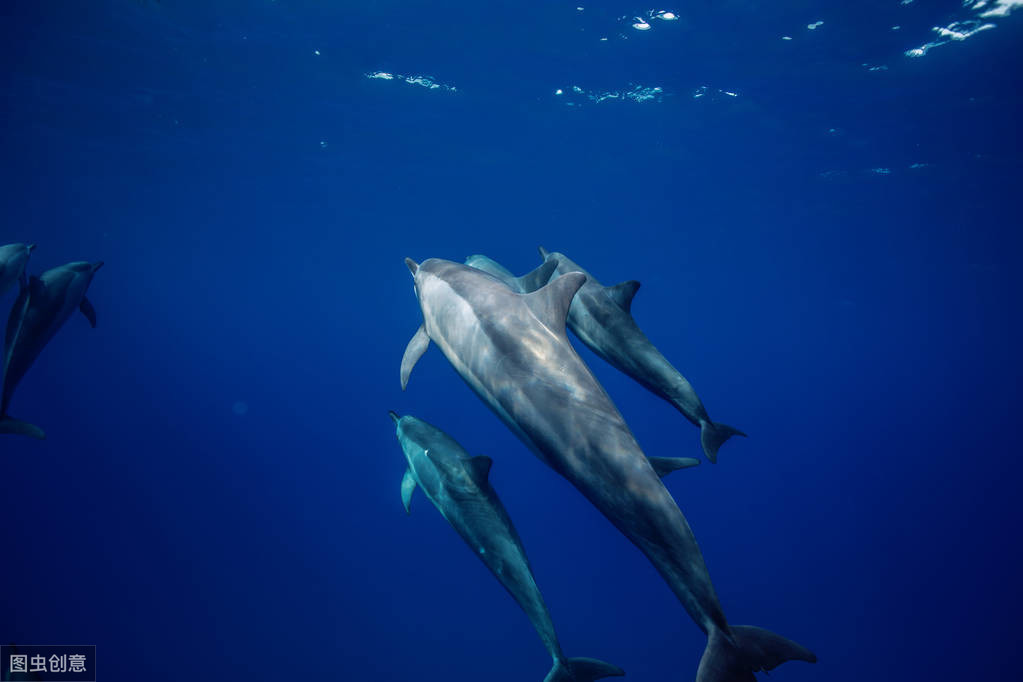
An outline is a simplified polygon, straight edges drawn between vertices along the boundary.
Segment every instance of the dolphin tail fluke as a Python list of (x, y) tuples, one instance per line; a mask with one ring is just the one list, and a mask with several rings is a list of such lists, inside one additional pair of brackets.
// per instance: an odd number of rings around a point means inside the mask
[(736, 428), (723, 424), (711, 422), (708, 420), (701, 420), (700, 424), (701, 430), (701, 443), (705, 454), (711, 463), (716, 463), (718, 450), (729, 438), (736, 435), (745, 437), (747, 435)]
[(811, 651), (800, 645), (768, 630), (751, 626), (730, 626), (734, 643), (718, 628), (711, 629), (706, 648), (698, 669), (696, 682), (756, 682), (755, 672), (768, 671), (789, 660), (799, 660), (814, 663), (818, 660)]
[(621, 676), (625, 674), (623, 670), (611, 664), (595, 659), (581, 657), (557, 660), (543, 682), (587, 682), (613, 676)]
[(32, 424), (12, 418), (8, 416), (0, 417), (0, 434), (15, 434), (22, 435), (42, 440), (46, 438), (45, 432), (40, 428)]

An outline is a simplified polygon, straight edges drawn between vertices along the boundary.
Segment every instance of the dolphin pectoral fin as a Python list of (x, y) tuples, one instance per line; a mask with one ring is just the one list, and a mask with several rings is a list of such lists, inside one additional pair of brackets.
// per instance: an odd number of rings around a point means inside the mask
[(607, 293), (618, 306), (626, 312), (631, 312), (631, 306), (633, 298), (640, 287), (640, 282), (633, 280), (629, 280), (610, 287), (606, 287)]
[(30, 423), (15, 419), (8, 416), (5, 416), (0, 419), (0, 434), (8, 433), (22, 435), (42, 440), (46, 438), (45, 432), (40, 428)]
[(481, 486), (488, 481), (489, 474), (492, 464), (492, 459), (483, 455), (470, 458), (467, 462), (467, 467), (477, 484)]
[(707, 644), (699, 665), (696, 682), (743, 682), (756, 679), (754, 672), (766, 672), (789, 660), (799, 660), (811, 663), (818, 662), (814, 653), (799, 644), (767, 630), (751, 626), (730, 626), (733, 644), (724, 632), (714, 627), (710, 632)]
[(85, 297), (83, 297), (79, 305), (79, 309), (89, 322), (92, 328), (96, 328), (97, 324), (96, 314), (93, 304)]
[(685, 457), (681, 458), (655, 457), (648, 457), (649, 462), (659, 477), (663, 478), (674, 471), (685, 468), (690, 468), (699, 465), (700, 461), (698, 459)]
[(412, 370), (419, 359), (425, 352), (429, 346), (430, 339), (425, 329), (425, 325), (421, 325), (406, 347), (402, 360), (400, 369), (401, 383), (402, 390), (405, 390)]
[(412, 495), (417, 485), (414, 477), (410, 469), (406, 469), (401, 482), (401, 495), (403, 504), (407, 514), (409, 514)]
[(701, 420), (700, 424), (701, 432), (701, 444), (705, 454), (712, 463), (716, 463), (718, 450), (729, 438), (736, 435), (746, 437), (746, 434), (735, 428), (724, 424), (715, 423), (705, 420)]
[(616, 666), (596, 659), (580, 657), (567, 659), (557, 660), (543, 682), (587, 682), (613, 676), (624, 676), (625, 672)]
[(558, 261), (554, 259), (550, 259), (528, 273), (518, 278), (520, 289), (523, 293), (530, 293), (537, 290), (547, 284), (554, 272), (558, 266)]
[(565, 333), (566, 320), (573, 297), (586, 281), (586, 275), (580, 272), (570, 272), (556, 278), (543, 287), (532, 293), (523, 295), (528, 305), (537, 319), (550, 329), (561, 334)]

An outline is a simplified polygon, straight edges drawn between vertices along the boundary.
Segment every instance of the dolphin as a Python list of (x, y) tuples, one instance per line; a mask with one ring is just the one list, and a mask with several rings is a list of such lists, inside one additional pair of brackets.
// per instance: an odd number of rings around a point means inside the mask
[(585, 344), (599, 356), (655, 394), (672, 404), (692, 423), (700, 428), (702, 449), (710, 462), (716, 462), (719, 448), (733, 435), (746, 436), (743, 432), (733, 427), (711, 421), (706, 409), (690, 383), (658, 350), (640, 329), (630, 312), (632, 299), (641, 285), (636, 281), (627, 281), (607, 288), (589, 273), (562, 253), (550, 253), (540, 246), (540, 253), (546, 263), (557, 262), (555, 275), (559, 276), (571, 272), (582, 272), (587, 276), (587, 280), (574, 299), (568, 314), (568, 327)]
[(2, 396), (0, 400), (0, 433), (16, 433), (42, 439), (46, 434), (37, 426), (12, 418), (8, 414), (9, 403), (16, 387), (46, 345), (77, 308), (83, 313), (92, 327), (96, 327), (96, 315), (94, 307), (85, 295), (94, 275), (104, 263), (74, 262), (47, 271), (39, 276), (29, 277), (27, 286), (23, 287), (10, 314), (6, 330), (2, 372)]
[(31, 252), (35, 248), (34, 244), (14, 243), (0, 246), (0, 295), (4, 294), (16, 281), (23, 287), (27, 285), (27, 277), (25, 273), (25, 268)]
[(729, 625), (719, 603), (701, 553), (687, 521), (640, 448), (622, 416), (567, 339), (566, 320), (573, 297), (587, 280), (582, 272), (566, 273), (531, 294), (517, 294), (496, 278), (475, 268), (440, 259), (430, 259), (418, 264), (407, 258), (424, 321), (404, 352), (401, 368), (403, 389), (414, 366), (433, 339), (461, 377), (496, 415), (545, 463), (568, 480), (646, 555), (708, 639), (697, 675), (697, 682), (747, 682), (757, 670), (770, 670), (787, 660), (817, 661), (815, 655), (802, 646), (761, 628)]
[[(710, 462), (716, 462), (718, 449), (732, 435), (747, 435), (731, 426), (713, 422), (689, 381), (675, 369), (640, 330), (630, 312), (632, 298), (640, 286), (638, 282), (630, 281), (611, 287), (605, 287), (589, 273), (561, 253), (549, 253), (540, 246), (541, 255), (545, 258), (544, 265), (557, 264), (554, 276), (577, 271), (587, 275), (587, 281), (574, 299), (569, 311), (568, 326), (591, 350), (651, 391), (668, 401), (693, 423), (701, 428), (701, 445)], [(529, 293), (548, 283), (535, 277), (540, 268), (518, 279), (500, 264), (485, 256), (475, 255), (466, 259), (466, 264), (489, 273), (519, 293)]]
[(524, 548), (507, 512), (488, 479), (492, 459), (485, 456), (470, 457), (462, 447), (446, 433), (424, 421), (411, 416), (400, 417), (392, 411), (390, 415), (396, 426), (396, 433), (408, 463), (401, 485), (401, 497), (407, 513), (417, 485), (444, 517), (523, 609), (553, 659), (553, 665), (544, 682), (585, 682), (611, 676), (625, 675), (620, 668), (595, 659), (585, 658), (565, 658), (547, 608), (532, 573)]

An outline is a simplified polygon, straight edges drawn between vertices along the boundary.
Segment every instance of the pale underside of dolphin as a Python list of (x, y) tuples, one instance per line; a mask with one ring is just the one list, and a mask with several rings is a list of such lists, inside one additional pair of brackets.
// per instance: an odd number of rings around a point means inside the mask
[[(716, 462), (719, 448), (732, 436), (746, 434), (728, 425), (713, 422), (692, 385), (660, 352), (641, 330), (631, 314), (631, 303), (640, 285), (638, 281), (628, 281), (607, 287), (562, 253), (550, 253), (539, 247), (546, 264), (556, 263), (553, 278), (571, 272), (581, 272), (587, 276), (586, 282), (573, 299), (567, 322), (568, 328), (594, 352), (610, 364), (674, 406), (692, 423), (700, 428), (702, 449), (710, 462)], [(473, 266), (492, 274), (522, 293), (528, 293), (547, 283), (534, 277), (508, 279), (512, 275), (502, 266), (484, 256), (474, 256)]]
[(489, 481), (491, 460), (484, 456), (472, 457), (449, 435), (424, 421), (407, 415), (400, 418), (391, 411), (398, 439), (405, 454), (408, 466), (401, 484), (402, 501), (408, 513), (414, 490), (418, 487), (523, 609), (551, 657), (554, 664), (544, 682), (581, 682), (625, 674), (620, 668), (595, 659), (585, 658), (567, 658), (563, 653), (548, 610), (535, 580), (521, 540), (505, 508)]
[(92, 327), (96, 327), (96, 315), (94, 307), (85, 295), (95, 273), (104, 263), (75, 262), (46, 271), (38, 277), (33, 276), (22, 289), (9, 317), (6, 330), (0, 389), (0, 433), (13, 433), (43, 439), (46, 435), (38, 426), (8, 416), (8, 409), (15, 389), (44, 348), (76, 309), (81, 311)]
[(587, 279), (581, 272), (567, 273), (531, 294), (518, 294), (496, 278), (472, 267), (433, 258), (419, 265), (406, 258), (425, 321), (408, 346), (402, 362), (402, 385), (432, 339), (466, 383), (542, 461), (566, 478), (647, 556), (700, 628), (709, 636), (697, 678), (698, 682), (747, 681), (755, 670), (770, 669), (788, 659), (816, 660), (812, 653), (799, 645), (761, 629), (729, 625), (720, 606), (701, 553), (686, 520), (640, 448), (616, 407), (567, 340), (565, 323), (573, 297)]

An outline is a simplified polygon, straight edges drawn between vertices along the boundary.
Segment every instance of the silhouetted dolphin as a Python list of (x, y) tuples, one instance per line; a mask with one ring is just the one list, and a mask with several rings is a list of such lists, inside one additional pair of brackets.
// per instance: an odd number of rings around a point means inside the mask
[(628, 281), (606, 288), (594, 277), (562, 253), (549, 253), (541, 246), (540, 253), (546, 262), (557, 262), (556, 276), (575, 271), (587, 274), (587, 281), (576, 296), (569, 311), (568, 326), (588, 347), (615, 367), (676, 407), (687, 419), (700, 428), (702, 449), (710, 461), (716, 462), (718, 449), (733, 435), (745, 436), (746, 434), (728, 425), (712, 422), (703, 404), (688, 380), (670, 364), (640, 329), (631, 314), (631, 302), (640, 285), (638, 281)]
[(508, 514), (489, 481), (490, 458), (484, 456), (470, 457), (460, 445), (446, 433), (419, 419), (389, 412), (396, 425), (396, 434), (409, 464), (401, 483), (402, 501), (408, 513), (413, 492), (418, 485), (443, 516), (513, 597), (526, 614), (553, 659), (553, 666), (544, 682), (584, 682), (610, 676), (621, 676), (625, 673), (616, 666), (594, 659), (564, 657), (549, 613), (534, 579), (524, 548)]
[(3, 361), (2, 394), (0, 401), (0, 433), (16, 433), (42, 439), (46, 436), (39, 427), (9, 417), (7, 412), (14, 390), (40, 353), (77, 307), (86, 316), (92, 327), (96, 326), (95, 310), (85, 295), (95, 273), (104, 263), (75, 262), (46, 271), (40, 277), (32, 276), (21, 292), (9, 316), (6, 332)]
[(25, 268), (31, 252), (34, 248), (35, 244), (14, 243), (0, 246), (0, 295), (4, 294), (15, 282), (19, 282), (23, 286), (27, 286), (27, 278), (25, 272)]
[(788, 659), (817, 660), (808, 649), (763, 629), (728, 625), (716, 595), (701, 553), (686, 520), (648, 461), (613, 403), (568, 341), (565, 324), (572, 298), (587, 279), (581, 272), (566, 273), (532, 294), (517, 294), (491, 275), (471, 267), (435, 258), (419, 264), (406, 258), (425, 322), (407, 346), (401, 369), (403, 388), (416, 361), (433, 340), (469, 386), (541, 460), (567, 479), (648, 557), (699, 627), (709, 636), (700, 666), (696, 682), (737, 682), (749, 680), (754, 671), (771, 669)]

